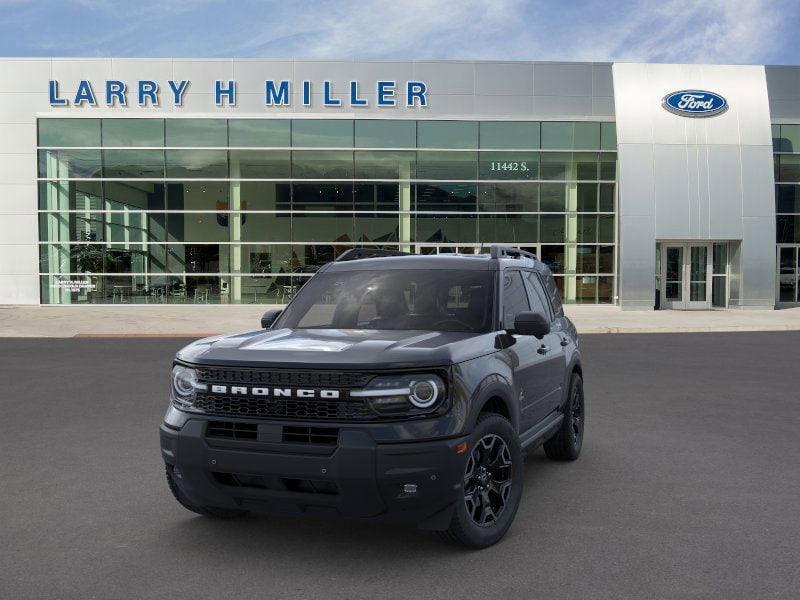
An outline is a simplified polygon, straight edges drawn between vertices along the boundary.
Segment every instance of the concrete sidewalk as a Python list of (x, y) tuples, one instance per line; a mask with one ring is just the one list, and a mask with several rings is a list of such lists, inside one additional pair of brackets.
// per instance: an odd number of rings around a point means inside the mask
[[(261, 314), (271, 305), (175, 305), (171, 306), (120, 305), (114, 306), (0, 306), (0, 337), (151, 336), (196, 338), (219, 333), (241, 331), (258, 328)], [(744, 310), (712, 311), (624, 311), (612, 306), (567, 306), (566, 311), (581, 333), (624, 333), (770, 331), (800, 330), (800, 307), (774, 311)]]

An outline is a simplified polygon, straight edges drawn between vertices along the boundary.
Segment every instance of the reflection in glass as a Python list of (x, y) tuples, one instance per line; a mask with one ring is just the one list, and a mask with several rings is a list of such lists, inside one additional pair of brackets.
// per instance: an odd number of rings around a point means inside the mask
[(165, 119), (166, 146), (171, 147), (223, 147), (228, 145), (227, 121), (223, 119), (199, 119), (195, 118), (183, 119)]
[(418, 148), (474, 149), (478, 147), (478, 123), (471, 121), (417, 121)]
[(540, 238), (543, 243), (556, 243), (563, 242), (566, 238), (566, 226), (567, 218), (562, 215), (540, 215)]
[(505, 215), (481, 215), (479, 219), (479, 241), (487, 243), (508, 243), (513, 244), (538, 242), (539, 215), (525, 214), (507, 214)]
[(413, 179), (415, 175), (416, 153), (412, 151), (408, 152), (400, 151), (355, 151), (355, 179), (386, 179), (390, 180), (401, 179)]
[(141, 178), (158, 179), (164, 177), (164, 152), (160, 150), (103, 150), (103, 169), (104, 177), (113, 178)]
[(784, 154), (777, 157), (776, 158), (779, 162), (777, 181), (782, 182), (800, 182), (800, 155), (794, 155)]
[(604, 150), (617, 151), (617, 140), (615, 123), (611, 122), (603, 122), (601, 125), (601, 149)]
[(318, 213), (294, 213), (292, 217), (292, 241), (307, 242), (314, 242), (321, 241), (339, 243), (346, 243), (354, 241), (354, 222), (352, 213), (338, 213), (334, 214)]
[(100, 147), (100, 119), (64, 118), (43, 118), (38, 120), (38, 145), (45, 147)]
[(615, 184), (611, 183), (599, 183), (599, 208), (600, 212), (614, 212), (614, 196)]
[(418, 215), (415, 221), (416, 229), (415, 241), (419, 242), (442, 243), (477, 243), (477, 224), (478, 220), (474, 215), (466, 216), (456, 216), (446, 213), (434, 214)]
[(359, 148), (416, 148), (416, 122), (411, 120), (357, 119), (355, 123), (355, 146)]
[(244, 147), (290, 147), (290, 121), (278, 119), (229, 119), (228, 124), (229, 143), (231, 148)]
[(474, 180), (477, 176), (478, 158), (477, 153), (472, 152), (419, 151), (417, 155), (417, 178), (423, 180)]
[(579, 180), (586, 180), (593, 181), (598, 179), (598, 155), (594, 153), (573, 153), (573, 159), (575, 163), (575, 178)]
[(597, 184), (585, 183), (577, 183), (577, 210), (580, 212), (596, 212), (598, 209), (598, 188)]
[(106, 147), (163, 147), (165, 139), (164, 124), (164, 119), (142, 119), (115, 118), (102, 120), (102, 145)]
[(353, 148), (353, 121), (341, 119), (297, 119), (292, 121), (292, 127), (291, 134), (293, 147), (300, 147)]
[(572, 160), (572, 155), (569, 153), (559, 153), (549, 152), (541, 154), (541, 179), (546, 180), (574, 180), (575, 177)]
[(400, 220), (397, 215), (390, 215), (378, 213), (360, 213), (355, 216), (355, 240), (360, 243), (397, 243), (399, 239)]
[(539, 183), (480, 183), (479, 188), (479, 210), (487, 212), (537, 212), (539, 207)]
[(355, 210), (361, 211), (365, 210), (384, 211), (397, 211), (401, 210), (400, 201), (401, 192), (406, 202), (405, 210), (410, 210), (411, 185), (406, 183), (374, 183), (362, 184), (364, 183), (355, 185)]
[(223, 150), (166, 150), (166, 169), (168, 178), (228, 178), (227, 152)]
[[(541, 253), (558, 273), (558, 285), (567, 292), (566, 302), (597, 300), (611, 303), (615, 266), (615, 220), (616, 139), (614, 123), (469, 122), (396, 120), (230, 119), (125, 119), (94, 120), (40, 124), (40, 137), (72, 148), (40, 153), (41, 176), (74, 180), (39, 182), (39, 206), (50, 211), (39, 216), (44, 262), (68, 269), (79, 269), (70, 246), (82, 245), (81, 269), (96, 269), (78, 276), (98, 281), (51, 286), (52, 280), (43, 280), (43, 296), (55, 302), (225, 302), (285, 301), (310, 272), (356, 244), (424, 252), (464, 252), (496, 242), (526, 246)], [(779, 208), (794, 211), (796, 185), (781, 185), (777, 194)], [(97, 146), (102, 132), (104, 177), (124, 180), (99, 180), (100, 151), (74, 148), (75, 138)], [(795, 239), (795, 216), (778, 215), (778, 230)], [(317, 150), (276, 150), (293, 142)], [(102, 279), (101, 273), (128, 278), (127, 282)], [(714, 264), (727, 259), (714, 245)], [(452, 150), (416, 150), (419, 130), (419, 146)], [(165, 145), (186, 149), (147, 150)], [(213, 273), (212, 281), (197, 280), (205, 273)], [(164, 182), (164, 176), (185, 180)]]
[(67, 149), (65, 150), (40, 150), (38, 156), (38, 176), (53, 179), (80, 178), (99, 178), (101, 174), (101, 163), (100, 150), (77, 150)]
[(232, 179), (287, 179), (291, 177), (291, 167), (290, 152), (286, 150), (231, 150), (229, 154), (230, 166), (230, 175)]
[(480, 147), (494, 149), (538, 149), (540, 145), (540, 122), (519, 122), (485, 121), (480, 123)]
[(542, 183), (540, 186), (540, 210), (543, 212), (564, 212), (566, 209), (566, 194), (567, 186), (562, 183)]
[(334, 210), (343, 210), (352, 211), (354, 202), (353, 193), (353, 185), (340, 183), (294, 183), (292, 187), (292, 209), (296, 211), (311, 210), (315, 211)]
[(292, 151), (292, 176), (297, 179), (353, 179), (353, 151)]
[(577, 257), (577, 265), (576, 269), (578, 273), (586, 273), (593, 274), (598, 272), (597, 262), (598, 250), (598, 246), (580, 245), (576, 247)]
[(416, 211), (449, 211), (472, 212), (476, 211), (477, 205), (476, 185), (467, 183), (445, 184), (416, 184)]

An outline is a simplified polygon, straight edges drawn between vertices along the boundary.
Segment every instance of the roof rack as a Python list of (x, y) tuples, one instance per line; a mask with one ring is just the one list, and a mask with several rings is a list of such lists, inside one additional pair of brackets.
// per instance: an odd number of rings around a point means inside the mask
[(360, 247), (358, 248), (352, 248), (339, 255), (335, 260), (335, 262), (339, 262), (363, 259), (372, 258), (406, 256), (410, 255), (410, 253), (393, 250), (377, 248)]
[(535, 254), (512, 247), (499, 245), (491, 245), (490, 250), (490, 255), (492, 259), (507, 258), (529, 258), (534, 260), (538, 260), (538, 258)]

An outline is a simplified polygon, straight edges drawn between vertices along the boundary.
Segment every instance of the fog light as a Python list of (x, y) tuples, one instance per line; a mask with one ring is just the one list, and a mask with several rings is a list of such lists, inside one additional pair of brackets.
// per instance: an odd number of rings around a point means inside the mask
[(404, 484), (403, 488), (403, 492), (406, 494), (414, 494), (417, 492), (417, 488), (418, 488), (417, 484)]

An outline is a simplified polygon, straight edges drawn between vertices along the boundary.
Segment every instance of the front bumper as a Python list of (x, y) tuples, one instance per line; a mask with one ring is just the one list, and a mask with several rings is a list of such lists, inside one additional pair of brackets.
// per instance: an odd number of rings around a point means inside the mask
[[(377, 443), (368, 426), (339, 425), (338, 443), (332, 446), (219, 439), (205, 436), (208, 419), (191, 417), (178, 430), (162, 422), (160, 430), (162, 456), (166, 464), (174, 469), (176, 483), (191, 502), (200, 506), (240, 509), (269, 514), (312, 515), (327, 515), (411, 524), (428, 529), (445, 529), (449, 524), (453, 507), (460, 494), (467, 453), (458, 454), (455, 449), (466, 437), (402, 443)], [(319, 423), (292, 423), (287, 424), (315, 426)], [(270, 427), (282, 424), (270, 422)]]

